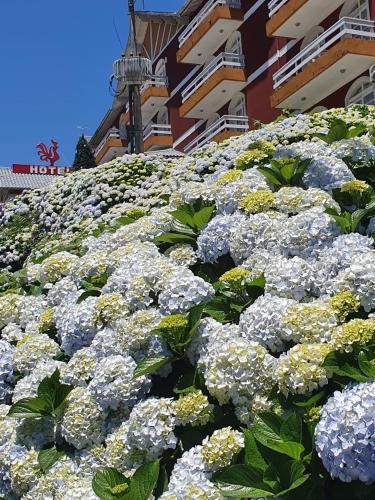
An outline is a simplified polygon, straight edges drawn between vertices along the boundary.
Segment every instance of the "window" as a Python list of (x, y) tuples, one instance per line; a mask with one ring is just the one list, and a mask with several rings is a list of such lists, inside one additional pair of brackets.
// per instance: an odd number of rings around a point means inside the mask
[(242, 43), (241, 36), (240, 32), (236, 31), (235, 31), (228, 40), (225, 47), (225, 52), (235, 54), (242, 54)]
[(348, 92), (346, 96), (345, 103), (346, 106), (350, 106), (355, 104), (370, 105), (375, 105), (375, 84), (371, 82), (370, 77), (361, 77), (353, 83)]
[(127, 115), (126, 113), (123, 113), (120, 118), (119, 123), (119, 135), (122, 140), (127, 140), (127, 127), (125, 119)]
[[(324, 28), (321, 26), (314, 26), (307, 34), (303, 40), (301, 44), (301, 51), (307, 47), (313, 42), (323, 33), (324, 33)], [(315, 46), (312, 51), (312, 52), (315, 51)]]
[(239, 93), (234, 96), (229, 105), (228, 110), (228, 114), (234, 116), (242, 116), (242, 117), (247, 115), (246, 108), (246, 101), (245, 97), (243, 93)]
[(349, 17), (353, 18), (369, 20), (370, 16), (369, 5), (368, 0), (348, 0), (344, 5), (340, 13), (340, 18), (345, 17)]
[(157, 124), (164, 125), (168, 125), (169, 123), (169, 119), (168, 108), (165, 106), (163, 106), (159, 111), (157, 115), (157, 119), (156, 120)]
[(317, 106), (313, 108), (309, 113), (313, 114), (314, 113), (319, 113), (325, 111), (327, 111), (327, 107), (323, 106)]
[(206, 130), (210, 128), (216, 121), (220, 119), (220, 115), (217, 113), (216, 113), (212, 115), (211, 116), (207, 121), (206, 124)]
[(155, 75), (160, 76), (166, 76), (166, 63), (165, 59), (160, 59), (162, 60), (159, 60), (155, 68)]

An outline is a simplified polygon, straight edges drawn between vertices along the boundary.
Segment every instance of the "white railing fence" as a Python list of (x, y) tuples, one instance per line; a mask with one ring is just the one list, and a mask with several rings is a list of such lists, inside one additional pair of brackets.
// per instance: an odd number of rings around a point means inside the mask
[(169, 136), (172, 134), (171, 129), (171, 125), (169, 124), (163, 124), (151, 123), (145, 127), (143, 134), (144, 141), (145, 141), (151, 136)]
[(113, 127), (114, 128), (109, 129), (109, 130), (102, 140), (99, 144), (97, 148), (95, 150), (95, 155), (98, 155), (100, 152), (104, 147), (108, 140), (113, 138), (114, 139), (120, 139), (120, 137), (119, 130)]
[(304, 67), (318, 58), (328, 49), (339, 41), (345, 39), (351, 38), (362, 39), (375, 39), (375, 34), (374, 30), (375, 22), (370, 20), (364, 20), (355, 18), (345, 17), (337, 22), (308, 45), (273, 75), (274, 83), (274, 89), (278, 88), (305, 68)]
[(184, 43), (191, 35), (197, 28), (209, 13), (213, 10), (219, 5), (227, 5), (228, 7), (241, 9), (241, 0), (208, 0), (204, 6), (187, 26), (179, 36), (179, 46), (181, 47)]
[(141, 92), (150, 87), (161, 87), (168, 86), (168, 80), (167, 76), (156, 75), (152, 75), (150, 79), (141, 86)]
[(222, 67), (240, 68), (244, 68), (244, 55), (231, 53), (222, 52), (209, 63), (198, 75), (182, 92), (182, 102), (184, 102), (218, 70)]
[(225, 115), (221, 117), (185, 147), (184, 150), (187, 154), (194, 152), (195, 150), (213, 140), (216, 136), (225, 131), (229, 131), (238, 132), (239, 135), (249, 130), (248, 116)]
[(268, 5), (269, 13), (269, 17), (271, 17), (283, 7), (289, 0), (271, 0)]

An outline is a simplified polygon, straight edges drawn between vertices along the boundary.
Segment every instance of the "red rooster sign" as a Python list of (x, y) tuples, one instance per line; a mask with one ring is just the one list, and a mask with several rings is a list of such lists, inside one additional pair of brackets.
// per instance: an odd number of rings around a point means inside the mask
[(50, 162), (50, 166), (53, 167), (55, 164), (60, 158), (60, 157), (57, 151), (58, 149), (58, 142), (54, 140), (51, 140), (52, 147), (51, 145), (48, 149), (46, 145), (42, 143), (37, 145), (37, 148), (38, 154), (41, 160), (46, 162)]

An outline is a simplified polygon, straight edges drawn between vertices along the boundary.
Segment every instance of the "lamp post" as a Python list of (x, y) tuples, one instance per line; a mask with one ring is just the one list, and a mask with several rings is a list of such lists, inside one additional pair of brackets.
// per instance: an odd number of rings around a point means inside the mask
[(129, 38), (129, 43), (127, 51), (120, 59), (114, 62), (114, 70), (113, 75), (116, 80), (124, 83), (128, 87), (129, 103), (129, 116), (128, 139), (131, 153), (138, 154), (144, 152), (142, 114), (141, 109), (140, 86), (149, 79), (152, 73), (152, 67), (150, 59), (143, 57), (142, 53), (138, 46), (136, 38), (135, 11), (134, 0), (128, 0), (128, 4), (130, 20), (130, 24), (133, 36)]

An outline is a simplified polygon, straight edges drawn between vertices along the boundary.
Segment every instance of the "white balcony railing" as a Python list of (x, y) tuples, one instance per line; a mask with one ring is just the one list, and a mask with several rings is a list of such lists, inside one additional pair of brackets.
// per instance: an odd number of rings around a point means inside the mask
[(104, 137), (98, 146), (95, 150), (95, 156), (97, 156), (104, 147), (108, 140), (113, 139), (120, 139), (120, 137), (119, 130), (115, 128), (111, 128)]
[[(145, 91), (147, 88), (152, 87), (167, 87), (168, 85), (168, 80), (167, 76), (153, 75), (152, 75), (150, 79), (141, 86), (140, 91), (141, 93)], [(126, 111), (129, 112), (130, 107), (128, 102), (126, 105)]]
[(168, 78), (165, 76), (156, 75), (152, 75), (150, 79), (141, 86), (141, 93), (145, 90), (150, 87), (161, 87), (168, 86)]
[(249, 130), (248, 117), (246, 116), (224, 115), (216, 121), (202, 133), (187, 145), (184, 149), (185, 153), (189, 154), (211, 141), (222, 132), (229, 131), (234, 132), (238, 132), (238, 135), (245, 132)]
[(179, 37), (179, 46), (181, 47), (184, 43), (192, 34), (211, 11), (215, 9), (219, 5), (227, 5), (228, 7), (241, 9), (241, 0), (209, 0), (182, 32)]
[(172, 134), (171, 129), (171, 125), (169, 124), (162, 124), (150, 123), (149, 125), (145, 127), (143, 134), (143, 138), (145, 142), (149, 137), (154, 136), (171, 136)]
[(271, 0), (268, 5), (269, 13), (269, 17), (271, 17), (283, 7), (289, 0)]
[(222, 67), (240, 68), (244, 68), (244, 57), (242, 54), (238, 54), (222, 52), (210, 62), (186, 88), (182, 92), (182, 102), (185, 102), (190, 96), (196, 92), (198, 88), (202, 86), (216, 71)]
[(332, 26), (307, 46), (273, 75), (274, 83), (274, 89), (278, 89), (282, 85), (304, 69), (308, 64), (313, 62), (317, 59), (327, 50), (339, 41), (345, 39), (351, 38), (360, 39), (375, 39), (375, 35), (374, 30), (375, 22), (370, 20), (365, 20), (354, 18), (344, 17)]

